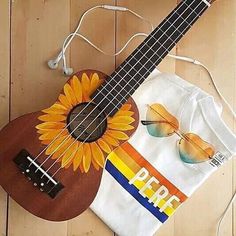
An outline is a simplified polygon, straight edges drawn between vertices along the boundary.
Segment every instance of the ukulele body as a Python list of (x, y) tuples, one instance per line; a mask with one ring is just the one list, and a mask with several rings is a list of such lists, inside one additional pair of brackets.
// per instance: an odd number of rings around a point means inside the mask
[[(87, 132), (82, 139), (78, 139), (79, 135), (85, 133), (86, 126), (93, 121), (86, 122), (84, 126), (72, 133), (82, 119), (86, 118), (87, 113), (76, 122), (76, 113), (81, 113), (88, 103), (90, 93), (95, 89), (106, 79), (106, 75), (97, 71), (87, 70), (78, 73), (67, 82), (57, 101), (51, 108), (41, 111), (25, 115), (12, 121), (0, 131), (0, 184), (9, 195), (20, 205), (25, 209), (35, 215), (41, 218), (53, 221), (63, 221), (73, 218), (77, 216), (89, 207), (95, 197), (99, 187), (103, 169), (104, 161), (109, 152), (113, 150), (127, 140), (135, 131), (138, 125), (139, 114), (136, 105), (132, 99), (129, 99), (123, 110), (121, 108), (119, 117), (115, 115), (113, 119), (107, 120), (102, 130), (96, 129), (101, 133), (97, 136), (93, 136), (86, 140)], [(67, 126), (75, 117), (75, 122), (70, 129)], [(45, 148), (50, 147), (50, 143), (54, 143), (54, 149), (48, 150)], [(80, 109), (73, 109), (83, 103)], [(65, 151), (67, 148), (71, 154), (71, 156)], [(79, 78), (79, 84), (74, 80)], [(93, 129), (95, 129), (96, 124), (93, 124)], [(119, 120), (121, 123), (121, 127), (119, 127)], [(84, 150), (80, 150), (82, 145)], [(64, 140), (64, 149), (59, 149), (63, 147)], [(60, 142), (56, 143), (59, 138)], [(67, 118), (71, 115), (71, 119)], [(104, 156), (104, 160), (100, 159)], [(45, 185), (41, 186), (41, 182)]]

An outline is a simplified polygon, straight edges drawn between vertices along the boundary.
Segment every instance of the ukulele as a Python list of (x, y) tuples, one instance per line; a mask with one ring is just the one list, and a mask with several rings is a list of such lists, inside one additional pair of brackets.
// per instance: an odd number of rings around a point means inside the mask
[(95, 197), (98, 190), (106, 157), (115, 149), (130, 138), (138, 127), (139, 121), (139, 112), (132, 95), (176, 44), (214, 1), (206, 0), (183, 0), (110, 76), (98, 71), (88, 70), (81, 71), (73, 75), (64, 86), (56, 102), (50, 107), (41, 111), (25, 115), (12, 121), (1, 130), (0, 135), (0, 184), (11, 197), (26, 210), (41, 218), (53, 221), (63, 221), (76, 217), (89, 207)]

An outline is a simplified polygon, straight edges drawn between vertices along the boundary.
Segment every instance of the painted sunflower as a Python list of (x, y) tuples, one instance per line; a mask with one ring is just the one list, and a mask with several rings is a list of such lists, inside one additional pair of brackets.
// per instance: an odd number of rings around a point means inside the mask
[(97, 73), (93, 73), (89, 76), (84, 72), (81, 77), (73, 76), (64, 86), (63, 92), (59, 96), (58, 101), (49, 108), (41, 111), (45, 113), (37, 118), (43, 122), (36, 126), (38, 134), (40, 134), (39, 139), (41, 143), (48, 146), (45, 152), (47, 155), (51, 155), (51, 157), (61, 163), (62, 168), (69, 168), (72, 164), (74, 172), (79, 168), (83, 174), (83, 172), (87, 173), (92, 165), (97, 170), (104, 167), (105, 159), (105, 154), (109, 154), (115, 147), (119, 146), (120, 142), (128, 139), (127, 131), (134, 129), (132, 123), (136, 120), (132, 117), (134, 113), (131, 109), (131, 104), (124, 104), (119, 111), (112, 117), (107, 117), (107, 128), (104, 134), (97, 141), (84, 143), (77, 140), (72, 136), (66, 127), (67, 125), (67, 116), (74, 107), (81, 103), (90, 101), (90, 95), (100, 86), (103, 81)]

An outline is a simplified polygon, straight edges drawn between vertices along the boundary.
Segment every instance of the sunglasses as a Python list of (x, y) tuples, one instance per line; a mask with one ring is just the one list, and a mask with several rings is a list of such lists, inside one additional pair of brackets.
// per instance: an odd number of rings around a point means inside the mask
[(211, 160), (215, 154), (214, 147), (210, 144), (197, 135), (193, 133), (182, 133), (179, 129), (179, 123), (177, 119), (173, 115), (169, 113), (163, 105), (159, 104), (154, 104), (152, 105), (148, 105), (148, 108), (146, 116), (147, 121), (141, 121), (141, 123), (147, 127), (147, 130), (150, 135), (156, 137), (167, 137), (171, 136), (175, 134), (179, 136), (180, 140), (178, 141), (178, 145), (179, 153), (181, 160), (186, 163), (193, 164), (200, 163)]

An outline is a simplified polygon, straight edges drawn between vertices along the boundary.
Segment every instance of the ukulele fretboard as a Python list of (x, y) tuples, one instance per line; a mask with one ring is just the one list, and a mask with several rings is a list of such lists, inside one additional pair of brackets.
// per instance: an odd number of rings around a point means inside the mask
[(128, 99), (144, 81), (155, 68), (163, 59), (205, 11), (209, 6), (208, 1), (204, 0), (183, 0), (167, 17), (132, 53), (108, 78), (95, 92), (92, 96), (93, 101), (97, 103), (101, 109), (102, 109), (110, 116), (114, 115), (118, 110)]

